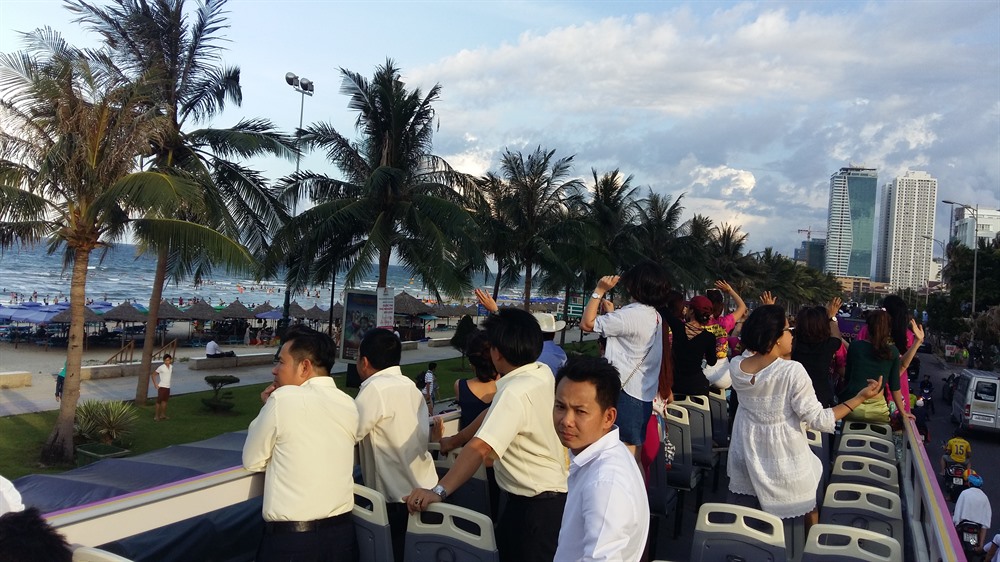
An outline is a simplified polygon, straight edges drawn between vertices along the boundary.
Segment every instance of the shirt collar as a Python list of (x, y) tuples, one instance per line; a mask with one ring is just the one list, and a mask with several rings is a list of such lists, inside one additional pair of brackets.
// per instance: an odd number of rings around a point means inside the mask
[(609, 432), (583, 450), (579, 455), (574, 455), (573, 451), (569, 451), (571, 462), (574, 465), (582, 467), (601, 455), (605, 451), (609, 450), (615, 446), (620, 440), (619, 435), (619, 430), (617, 425), (613, 425)]
[(376, 377), (384, 375), (396, 375), (403, 376), (402, 374), (401, 367), (397, 365), (398, 366), (392, 366), (382, 370), (378, 371), (369, 377), (360, 385), (359, 389), (364, 388), (368, 385), (370, 381), (374, 380)]
[(504, 385), (504, 381), (508, 381), (519, 376), (531, 376), (538, 372), (541, 369), (550, 370), (545, 364), (536, 361), (519, 367), (500, 377), (501, 378), (497, 381), (498, 389)]

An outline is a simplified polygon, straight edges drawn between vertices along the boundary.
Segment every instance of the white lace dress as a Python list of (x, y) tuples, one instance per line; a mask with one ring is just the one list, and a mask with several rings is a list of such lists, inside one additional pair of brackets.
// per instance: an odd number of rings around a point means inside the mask
[(809, 375), (799, 362), (779, 359), (753, 376), (740, 369), (744, 357), (732, 358), (730, 369), (733, 389), (739, 394), (739, 405), (733, 426), (728, 465), (731, 493), (756, 496), (764, 511), (782, 518), (798, 517), (815, 509), (817, 489), (823, 472), (820, 459), (811, 451), (802, 428), (803, 423), (815, 430), (830, 433), (834, 431), (835, 418), (831, 409), (824, 409), (816, 397)]

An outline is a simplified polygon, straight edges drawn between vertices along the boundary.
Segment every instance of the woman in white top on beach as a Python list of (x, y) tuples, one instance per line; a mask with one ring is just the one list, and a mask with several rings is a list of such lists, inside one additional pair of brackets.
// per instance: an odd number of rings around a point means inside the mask
[[(665, 305), (666, 296), (671, 287), (665, 273), (659, 265), (647, 261), (634, 266), (622, 276), (606, 276), (601, 278), (583, 312), (580, 326), (583, 331), (594, 332), (607, 338), (605, 357), (617, 370), (621, 379), (622, 389), (617, 407), (620, 438), (638, 458), (644, 441), (647, 423), (652, 413), (652, 403), (658, 392), (663, 350), (666, 343), (663, 334), (663, 323), (656, 309)], [(633, 301), (617, 311), (603, 296), (619, 283)], [(603, 307), (607, 313), (598, 317), (598, 310)]]
[(742, 342), (747, 351), (743, 356), (733, 358), (730, 367), (733, 388), (739, 395), (740, 404), (733, 426), (728, 465), (731, 493), (755, 496), (763, 511), (785, 519), (806, 515), (806, 528), (817, 522), (816, 495), (822, 472), (822, 462), (810, 449), (801, 427), (803, 423), (815, 430), (833, 433), (835, 421), (844, 417), (868, 398), (879, 395), (883, 379), (872, 380), (855, 396), (836, 406), (824, 409), (817, 399), (809, 375), (800, 363), (780, 358), (791, 352), (793, 338), (783, 308), (776, 305), (765, 305), (756, 309), (742, 326)]

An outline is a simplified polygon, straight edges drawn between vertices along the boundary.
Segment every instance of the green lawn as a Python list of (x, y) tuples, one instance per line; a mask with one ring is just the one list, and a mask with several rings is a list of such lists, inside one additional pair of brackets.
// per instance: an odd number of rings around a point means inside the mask
[[(132, 454), (139, 454), (173, 445), (203, 440), (224, 433), (246, 429), (260, 409), (259, 394), (266, 384), (225, 388), (232, 391), (236, 406), (231, 412), (215, 413), (206, 410), (200, 399), (211, 397), (212, 391), (206, 386), (206, 392), (172, 396), (168, 408), (169, 421), (153, 422), (153, 401), (139, 408), (140, 416), (134, 432), (129, 440)], [(38, 463), (41, 447), (51, 430), (57, 415), (57, 411), (0, 417), (0, 475), (10, 479), (34, 473), (59, 473), (74, 466), (42, 466)], [(468, 364), (460, 359), (440, 360), (436, 371), (440, 387), (440, 401), (452, 400), (454, 383), (457, 379), (472, 377), (472, 371)], [(566, 344), (567, 353), (596, 354), (596, 342), (585, 342), (581, 347), (577, 344)], [(424, 372), (428, 365), (421, 363), (401, 366), (403, 373), (412, 379)], [(344, 388), (344, 375), (334, 377), (339, 387)], [(358, 389), (346, 388), (348, 394), (355, 396)]]

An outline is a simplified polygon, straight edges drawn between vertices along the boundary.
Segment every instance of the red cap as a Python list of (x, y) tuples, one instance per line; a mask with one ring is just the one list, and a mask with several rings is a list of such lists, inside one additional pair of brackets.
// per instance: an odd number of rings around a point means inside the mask
[(713, 303), (707, 297), (700, 295), (694, 297), (689, 301), (687, 302), (687, 306), (692, 309), (703, 314), (712, 314), (714, 307)]

